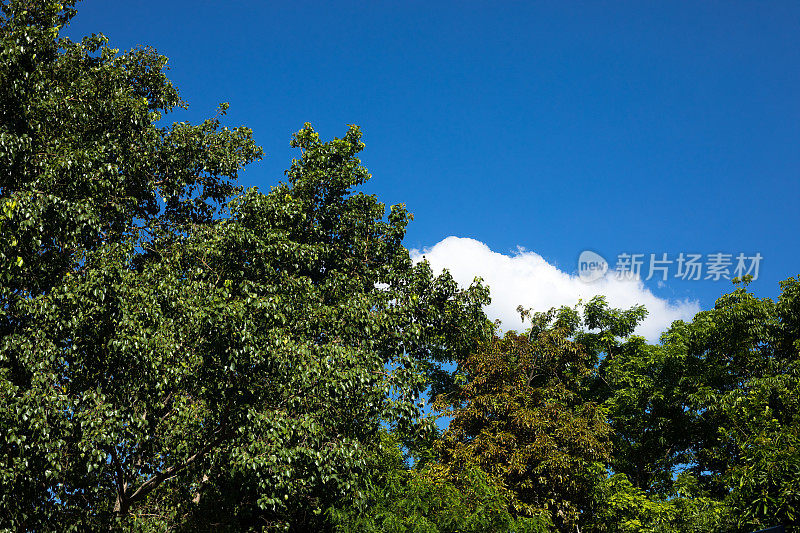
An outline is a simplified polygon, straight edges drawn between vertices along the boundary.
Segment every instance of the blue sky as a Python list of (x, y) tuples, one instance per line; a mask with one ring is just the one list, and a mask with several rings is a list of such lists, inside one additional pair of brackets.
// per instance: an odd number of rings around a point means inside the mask
[[(447, 240), (436, 259), (445, 267), (479, 264), (497, 269), (495, 284), (507, 283), (509, 295), (548, 265), (567, 276), (576, 272), (578, 254), (587, 248), (600, 253), (613, 267), (619, 253), (759, 253), (763, 256), (754, 290), (762, 296), (777, 296), (778, 281), (800, 273), (800, 3), (794, 2), (386, 2), (306, 2), (83, 1), (68, 33), (73, 37), (101, 31), (120, 49), (150, 44), (170, 58), (171, 76), (191, 108), (168, 119), (198, 121), (212, 115), (219, 102), (230, 102), (228, 125), (249, 125), (268, 156), (243, 174), (242, 183), (266, 188), (280, 180), (293, 155), (287, 140), (307, 120), (326, 138), (343, 135), (349, 123), (361, 125), (367, 147), (361, 159), (375, 177), (366, 188), (388, 204), (404, 202), (416, 216), (405, 243), (410, 249), (430, 249), (451, 235), (480, 242)], [(669, 305), (695, 301), (683, 311), (706, 308), (731, 285), (727, 282), (678, 280), (671, 274), (665, 284), (651, 280), (630, 290), (633, 300), (649, 293)], [(540, 306), (549, 299), (536, 296), (548, 288), (532, 282), (529, 305)], [(518, 246), (534, 253), (519, 256)]]

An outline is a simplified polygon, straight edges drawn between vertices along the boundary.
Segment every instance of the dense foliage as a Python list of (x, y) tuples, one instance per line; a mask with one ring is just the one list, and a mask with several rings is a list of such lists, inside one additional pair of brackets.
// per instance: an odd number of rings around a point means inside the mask
[[(263, 155), (247, 128), (224, 128), (225, 103), (215, 117), (198, 124), (163, 125), (164, 115), (184, 104), (165, 74), (166, 58), (148, 47), (121, 53), (98, 34), (74, 43), (59, 33), (75, 14), (74, 2), (0, 0), (0, 531), (169, 530), (416, 531), (743, 532), (780, 524), (795, 532), (800, 510), (800, 279), (785, 280), (777, 301), (752, 295), (745, 280), (690, 322), (676, 322), (655, 345), (633, 334), (646, 309), (611, 310), (602, 298), (545, 313), (520, 310), (531, 326), (524, 333), (502, 332), (484, 317), (489, 291), (478, 282), (464, 289), (423, 262), (414, 264), (402, 243), (411, 216), (401, 204), (388, 208), (359, 189), (370, 176), (357, 157), (364, 146), (357, 126), (327, 143), (307, 124), (291, 138), (300, 155), (270, 192), (239, 187), (238, 173)], [(450, 420), (438, 430), (433, 420), (442, 414)]]
[(448, 275), (435, 277), (425, 263), (414, 266), (401, 242), (410, 216), (401, 205), (386, 211), (374, 197), (352, 191), (370, 177), (355, 155), (364, 147), (354, 126), (343, 138), (324, 143), (308, 124), (292, 138), (301, 155), (287, 172), (287, 180), (267, 193), (236, 188), (237, 171), (262, 155), (246, 128), (223, 129), (218, 116), (197, 126), (181, 123), (168, 128), (157, 125), (160, 116), (181, 102), (164, 74), (165, 58), (148, 49), (119, 54), (97, 35), (76, 44), (57, 35), (73, 10), (47, 1), (2, 3), (0, 170), (3, 203), (0, 372), (1, 395), (0, 497), (4, 526), (13, 529), (97, 529), (113, 523), (126, 527), (280, 527), (313, 528), (329, 505), (361, 501), (371, 440), (382, 423), (411, 435), (431, 427), (420, 419), (418, 401), (438, 365), (468, 351), (483, 322), (484, 288), (459, 289)]

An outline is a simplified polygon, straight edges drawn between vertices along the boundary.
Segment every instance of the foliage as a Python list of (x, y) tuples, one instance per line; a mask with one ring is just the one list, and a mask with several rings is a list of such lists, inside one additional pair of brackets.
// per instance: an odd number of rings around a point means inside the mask
[[(642, 494), (656, 502), (675, 497), (679, 472), (691, 473), (698, 494), (724, 507), (718, 528), (747, 532), (781, 523), (789, 526), (798, 520), (798, 442), (800, 395), (800, 345), (797, 326), (800, 295), (796, 278), (783, 282), (779, 302), (757, 298), (746, 289), (747, 281), (717, 301), (714, 309), (700, 312), (690, 324), (678, 320), (663, 336), (661, 345), (649, 345), (636, 336), (614, 345), (600, 364), (598, 377), (588, 397), (603, 402), (608, 410), (610, 423), (613, 428), (614, 452), (610, 466), (614, 472), (623, 473)], [(686, 497), (683, 501), (702, 502)]]
[(720, 502), (697, 493), (691, 476), (684, 475), (678, 476), (676, 485), (679, 490), (668, 498), (654, 498), (642, 490), (633, 486), (624, 473), (611, 476), (598, 486), (597, 501), (597, 515), (587, 530), (596, 532), (665, 533), (677, 531), (688, 533), (715, 532), (722, 531), (726, 522), (726, 507)]
[(660, 345), (650, 345), (641, 337), (632, 334), (636, 326), (647, 314), (640, 306), (624, 311), (610, 308), (602, 297), (596, 297), (586, 304), (584, 311), (586, 329), (577, 333), (576, 338), (593, 356), (598, 371), (589, 378), (586, 395), (587, 399), (601, 403), (607, 411), (612, 429), (613, 452), (610, 464), (612, 471), (625, 474), (634, 486), (658, 494), (669, 494), (676, 469), (689, 460), (687, 452), (689, 415), (685, 409), (684, 369), (685, 362), (675, 351)]
[(686, 393), (687, 409), (692, 418), (689, 452), (691, 468), (704, 490), (728, 503), (740, 529), (745, 530), (769, 526), (776, 523), (795, 524), (800, 510), (798, 466), (800, 459), (798, 440), (800, 397), (800, 339), (797, 327), (800, 292), (798, 279), (790, 278), (781, 284), (782, 292), (777, 303), (768, 298), (758, 299), (743, 286), (717, 300), (715, 308), (698, 314), (691, 324), (676, 323), (665, 336), (665, 344), (687, 360)]
[(98, 34), (75, 44), (57, 35), (74, 13), (71, 3), (7, 1), (2, 4), (0, 160), (3, 258), (15, 258), (1, 286), (0, 347), (0, 500), (5, 528), (65, 531), (117, 527), (152, 530), (173, 529), (315, 528), (332, 502), (360, 502), (368, 473), (367, 450), (382, 421), (411, 433), (425, 430), (417, 403), (433, 370), (457, 354), (468, 352), (483, 328), (486, 291), (479, 285), (462, 291), (448, 275), (433, 276), (427, 264), (413, 265), (401, 242), (410, 216), (402, 206), (394, 206), (388, 216), (376, 198), (352, 191), (370, 177), (355, 155), (364, 147), (356, 126), (342, 138), (324, 143), (308, 124), (291, 141), (303, 153), (287, 172), (288, 181), (266, 194), (236, 188), (237, 172), (262, 155), (246, 128), (222, 128), (221, 115), (198, 125), (157, 126), (162, 114), (182, 104), (164, 72), (167, 59), (148, 48), (119, 54)]
[(437, 405), (447, 409), (453, 418), (437, 447), (446, 472), (456, 480), (466, 468), (478, 467), (510, 489), (515, 513), (521, 516), (536, 516), (542, 511), (549, 513), (553, 522), (561, 529), (572, 527), (591, 511), (592, 494), (605, 473), (603, 466), (610, 454), (609, 427), (599, 406), (582, 400), (579, 394), (581, 382), (589, 373), (588, 354), (570, 338), (578, 325), (577, 314), (571, 309), (533, 314), (533, 326), (528, 336), (509, 332), (502, 338), (497, 336), (482, 344), (476, 353), (466, 359), (461, 368), (466, 381), (457, 392), (438, 397)]
[(399, 533), (492, 532), (499, 531), (542, 533), (552, 530), (548, 519), (544, 514), (534, 517), (515, 517), (509, 510), (509, 493), (478, 468), (468, 468), (455, 483), (448, 479), (441, 467), (433, 465), (409, 469), (405, 467), (397, 438), (384, 432), (383, 437), (386, 445), (382, 454), (385, 462), (382, 469), (387, 475), (375, 483), (375, 489), (368, 507), (364, 510), (345, 509), (332, 512), (338, 531), (391, 532)]
[[(239, 187), (239, 172), (263, 156), (249, 129), (222, 126), (227, 105), (203, 123), (162, 125), (163, 116), (185, 104), (166, 75), (167, 58), (147, 47), (120, 53), (100, 33), (74, 42), (60, 35), (75, 13), (74, 0), (0, 0), (0, 531), (59, 531), (110, 530), (157, 531), (418, 531), (745, 532), (782, 523), (795, 532), (800, 512), (800, 279), (786, 279), (776, 301), (749, 293), (747, 279), (689, 322), (677, 321), (655, 345), (633, 334), (646, 309), (612, 309), (601, 296), (573, 308), (521, 313), (532, 322), (525, 334), (492, 330), (482, 310), (490, 295), (479, 282), (461, 289), (447, 272), (435, 276), (426, 262), (414, 264), (402, 243), (411, 215), (401, 204), (388, 209), (374, 197), (358, 191), (370, 177), (358, 156), (364, 147), (356, 125), (326, 143), (308, 123), (290, 141), (299, 152), (282, 181), (267, 192)], [(452, 421), (441, 435), (421, 403), (427, 393)]]

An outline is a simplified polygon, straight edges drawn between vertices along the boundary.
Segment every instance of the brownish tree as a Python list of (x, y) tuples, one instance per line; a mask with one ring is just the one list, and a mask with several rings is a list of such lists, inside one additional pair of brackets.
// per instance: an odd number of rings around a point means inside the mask
[(477, 466), (501, 482), (512, 494), (512, 506), (519, 515), (534, 516), (546, 511), (561, 530), (578, 530), (578, 524), (585, 521), (591, 513), (593, 491), (605, 474), (604, 464), (610, 456), (609, 428), (602, 410), (594, 403), (582, 401), (578, 392), (582, 382), (591, 371), (587, 353), (572, 339), (581, 320), (572, 308), (533, 314), (533, 327), (526, 336), (510, 332), (502, 337), (495, 335), (462, 363), (459, 373), (465, 381), (458, 390), (438, 397), (435, 404), (454, 418), (437, 446), (443, 466), (453, 478), (470, 466)]

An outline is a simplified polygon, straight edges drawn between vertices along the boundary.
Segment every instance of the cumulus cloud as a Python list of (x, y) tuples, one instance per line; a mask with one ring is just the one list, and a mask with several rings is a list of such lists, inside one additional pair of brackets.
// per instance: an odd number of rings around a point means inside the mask
[(420, 261), (425, 256), (435, 273), (447, 268), (456, 281), (465, 286), (471, 283), (476, 276), (481, 277), (491, 290), (492, 302), (486, 310), (489, 318), (502, 320), (503, 329), (522, 329), (523, 324), (516, 310), (518, 305), (540, 311), (564, 305), (573, 306), (581, 299), (586, 301), (597, 295), (604, 295), (611, 307), (626, 308), (643, 304), (648, 309), (648, 316), (635, 332), (653, 342), (675, 319), (691, 319), (699, 310), (699, 302), (690, 300), (672, 301), (657, 297), (639, 280), (620, 280), (611, 271), (601, 278), (588, 284), (577, 276), (563, 271), (548, 262), (538, 254), (521, 248), (511, 255), (495, 252), (482, 242), (473, 239), (450, 236), (428, 249), (411, 251), (413, 261)]

